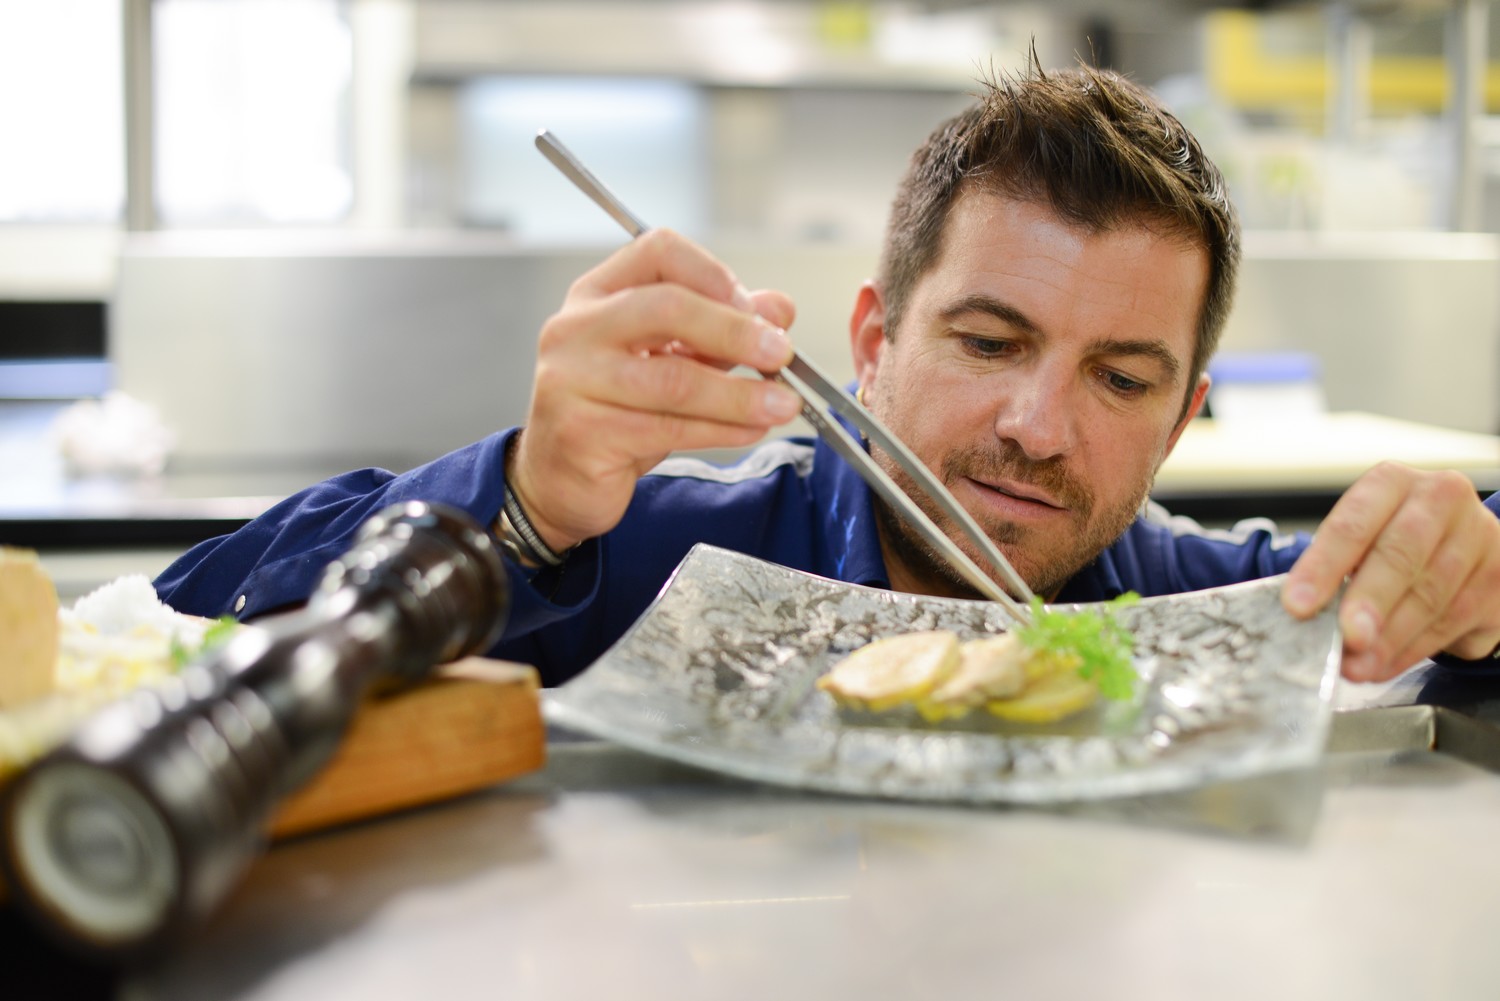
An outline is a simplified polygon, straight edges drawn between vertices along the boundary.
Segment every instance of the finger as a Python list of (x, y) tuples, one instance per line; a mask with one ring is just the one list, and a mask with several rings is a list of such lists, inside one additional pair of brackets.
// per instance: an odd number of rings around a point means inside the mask
[(1495, 596), (1500, 595), (1500, 527), (1491, 514), (1476, 505), (1476, 517), (1471, 516), (1472, 531), (1465, 531), (1452, 543), (1455, 549), (1475, 557), (1472, 568), (1445, 603), (1442, 614), (1422, 633), (1408, 642), (1397, 659), (1430, 657), (1439, 652), (1446, 652), (1465, 659), (1480, 659), (1490, 656), (1500, 641), (1500, 613)]
[(796, 309), (794, 301), (786, 294), (773, 290), (758, 290), (750, 293), (754, 311), (776, 326), (786, 330), (792, 327), (796, 318)]
[(731, 374), (677, 354), (628, 355), (608, 371), (599, 366), (580, 376), (578, 391), (592, 400), (623, 409), (660, 413), (730, 425), (756, 427), (763, 431), (792, 419), (801, 409), (801, 399), (784, 385), (757, 378)]
[[(1446, 526), (1434, 520), (1416, 504), (1408, 503), (1400, 507), (1374, 542), (1365, 558), (1351, 578), (1339, 611), (1339, 622), (1347, 643), (1355, 650), (1370, 650), (1393, 624), (1393, 615), (1413, 588), (1421, 588), (1420, 602), (1436, 602), (1440, 584), (1428, 574), (1427, 567), (1434, 555)], [(1431, 620), (1431, 613), (1415, 602), (1406, 612), (1406, 622), (1396, 626), (1412, 633), (1425, 627)]]
[(1500, 641), (1500, 627), (1479, 628), (1455, 637), (1448, 622), (1440, 621), (1413, 639), (1402, 651), (1391, 656), (1382, 645), (1363, 651), (1351, 651), (1346, 648), (1342, 668), (1344, 676), (1354, 681), (1377, 682), (1393, 678), (1411, 667), (1440, 653), (1448, 653), (1464, 659), (1479, 660), (1493, 656)]
[(595, 339), (636, 352), (661, 352), (671, 346), (674, 353), (731, 365), (744, 365), (761, 370), (780, 368), (790, 360), (792, 349), (784, 331), (758, 315), (738, 310), (707, 298), (682, 286), (663, 283), (625, 290), (580, 311), (579, 322), (596, 331)]
[[(737, 448), (753, 444), (764, 436), (766, 429), (762, 427), (724, 423), (657, 412), (625, 412), (619, 421), (623, 431), (632, 435), (634, 440), (653, 446), (664, 455), (676, 451), (718, 448)], [(655, 465), (655, 460), (642, 464), (638, 471), (642, 476)]]
[(737, 366), (733, 363), (697, 354), (687, 345), (679, 341), (673, 341), (664, 348), (661, 353), (673, 355), (690, 360), (716, 369), (722, 372), (728, 372)]
[[(1463, 582), (1480, 557), (1463, 528), (1473, 529), (1472, 516), (1477, 505), (1472, 487), (1459, 474), (1425, 474), (1411, 477), (1404, 500), (1380, 532), (1350, 582), (1338, 617), (1347, 643), (1355, 649), (1370, 649), (1380, 640), (1391, 655), (1404, 648), (1385, 638), (1397, 608), (1410, 596), (1418, 603), (1408, 610), (1406, 628), (1421, 628), (1445, 612), (1455, 581)], [(1447, 549), (1440, 548), (1445, 538), (1451, 540)]]
[(1373, 640), (1364, 644), (1354, 643), (1356, 651), (1363, 654), (1352, 668), (1367, 675), (1400, 670), (1436, 652), (1470, 628), (1467, 623), (1461, 625), (1454, 620), (1455, 600), (1475, 569), (1478, 554), (1466, 544), (1463, 532), (1449, 532), (1434, 549), (1426, 564), (1407, 582), (1406, 589), (1386, 615)]
[(1493, 657), (1500, 648), (1500, 524), (1487, 509), (1481, 508), (1482, 551), (1488, 554), (1470, 577), (1453, 601), (1452, 614), (1462, 622), (1474, 623), (1469, 631), (1443, 647), (1444, 651), (1469, 660)]
[(626, 467), (634, 478), (642, 475), (669, 453), (679, 450), (740, 447), (756, 442), (766, 431), (760, 427), (728, 424), (678, 415), (616, 407), (585, 401), (574, 408), (577, 420), (551, 443), (553, 447), (575, 454), (587, 454), (596, 457), (577, 471), (585, 482), (614, 474)]
[(1491, 660), (1500, 661), (1500, 628), (1475, 629), (1441, 648), (1440, 652), (1449, 654), (1465, 660)]
[[(768, 321), (784, 330), (795, 320), (795, 306), (790, 297), (780, 292), (768, 290), (759, 290), (750, 294), (754, 303), (754, 311)], [(680, 342), (675, 342), (666, 349), (671, 353), (678, 354), (725, 371), (735, 368), (735, 364), (699, 354)], [(766, 374), (775, 371), (774, 367), (759, 365), (754, 367)]]
[(1341, 663), (1341, 675), (1349, 681), (1364, 683), (1373, 683), (1387, 681), (1397, 676), (1425, 658), (1419, 656), (1391, 659), (1377, 656), (1371, 651), (1353, 651), (1345, 646)]
[(669, 229), (653, 229), (643, 234), (580, 278), (574, 285), (574, 290), (603, 297), (628, 288), (665, 282), (687, 287), (712, 300), (730, 305), (743, 312), (753, 311), (753, 302), (731, 270), (701, 246)]
[(1401, 505), (1405, 493), (1403, 472), (1410, 472), (1393, 464), (1383, 464), (1361, 477), (1339, 500), (1318, 528), (1310, 544), (1292, 567), (1283, 590), (1283, 604), (1290, 613), (1299, 618), (1309, 618), (1333, 599), (1344, 579), (1358, 567), (1382, 530)]
[(573, 359), (563, 364), (565, 372), (575, 365), (583, 369), (598, 367), (602, 360), (622, 353), (669, 352), (710, 361), (726, 369), (742, 363), (760, 369), (778, 368), (791, 358), (791, 346), (783, 331), (762, 318), (713, 301), (680, 285), (656, 284), (622, 291), (605, 298), (572, 302), (543, 325), (538, 346), (539, 359)]

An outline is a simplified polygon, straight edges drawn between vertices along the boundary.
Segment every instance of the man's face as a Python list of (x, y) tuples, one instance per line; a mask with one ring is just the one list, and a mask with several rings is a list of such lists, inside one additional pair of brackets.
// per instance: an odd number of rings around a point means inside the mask
[[(1198, 319), (1207, 289), (1208, 259), (1205, 249), (1144, 226), (1091, 234), (1061, 220), (1045, 205), (972, 191), (960, 195), (949, 216), (941, 255), (915, 286), (894, 341), (885, 338), (885, 308), (878, 289), (863, 288), (851, 323), (856, 369), (868, 405), (941, 479), (1039, 594), (1051, 595), (1119, 536), (1137, 515), (1156, 473), (1207, 390), (1206, 376), (1194, 386), (1184, 415)], [(882, 546), (892, 583), (898, 590), (945, 594), (973, 593), (902, 521), (878, 504)], [(922, 498), (890, 459), (877, 450), (876, 460), (914, 496)], [(983, 561), (934, 508), (925, 508), (983, 566)]]

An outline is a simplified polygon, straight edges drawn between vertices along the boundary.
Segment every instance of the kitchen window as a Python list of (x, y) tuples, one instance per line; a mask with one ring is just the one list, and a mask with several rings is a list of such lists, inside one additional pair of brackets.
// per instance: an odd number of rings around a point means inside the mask
[(159, 0), (154, 4), (157, 207), (161, 225), (327, 224), (341, 221), (350, 211), (354, 196), (351, 157), (351, 88), (353, 45), (345, 4), (329, 0)]
[(0, 223), (112, 223), (120, 220), (124, 199), (124, 162), (120, 8), (119, 0), (0, 0), (0, 179)]

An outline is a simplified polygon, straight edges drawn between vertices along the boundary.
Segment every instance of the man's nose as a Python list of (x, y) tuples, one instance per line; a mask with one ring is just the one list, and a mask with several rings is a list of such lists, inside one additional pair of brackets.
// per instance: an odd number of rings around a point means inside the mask
[(1069, 399), (1069, 385), (1065, 379), (1040, 377), (1029, 380), (1023, 385), (1013, 387), (1014, 391), (1000, 403), (995, 419), (995, 432), (999, 438), (1014, 441), (1027, 457), (1039, 461), (1066, 454), (1076, 443), (1076, 402)]

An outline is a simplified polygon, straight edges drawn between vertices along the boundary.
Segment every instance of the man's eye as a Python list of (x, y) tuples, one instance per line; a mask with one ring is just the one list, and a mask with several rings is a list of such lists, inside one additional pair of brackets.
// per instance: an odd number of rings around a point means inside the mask
[(1100, 373), (1109, 388), (1122, 396), (1135, 397), (1142, 395), (1148, 388), (1146, 384), (1117, 372), (1104, 370)]
[(1015, 350), (1015, 345), (1008, 341), (991, 338), (972, 336), (963, 336), (962, 341), (965, 350), (976, 357), (987, 358), (1003, 357)]

